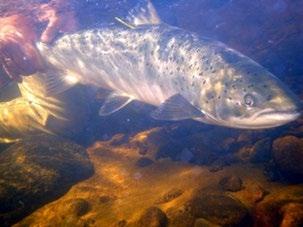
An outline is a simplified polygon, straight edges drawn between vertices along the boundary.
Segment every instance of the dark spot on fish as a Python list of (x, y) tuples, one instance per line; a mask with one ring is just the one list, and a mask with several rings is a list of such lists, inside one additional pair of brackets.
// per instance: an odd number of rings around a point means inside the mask
[(177, 67), (177, 71), (180, 71), (180, 67)]
[(208, 105), (209, 101), (208, 100), (205, 101)]
[(199, 76), (203, 76), (203, 72), (201, 72), (200, 71)]
[(246, 90), (244, 87), (243, 92), (247, 92), (247, 88)]
[(173, 71), (170, 71), (170, 75), (173, 75)]
[(204, 80), (203, 83), (204, 86), (206, 84), (206, 80)]
[(218, 96), (218, 99), (221, 99), (221, 96)]
[(264, 83), (263, 88), (268, 88), (268, 85), (265, 85)]
[(227, 98), (230, 100), (232, 100), (232, 98), (230, 97)]
[(236, 89), (236, 85), (234, 83), (232, 86), (232, 89)]

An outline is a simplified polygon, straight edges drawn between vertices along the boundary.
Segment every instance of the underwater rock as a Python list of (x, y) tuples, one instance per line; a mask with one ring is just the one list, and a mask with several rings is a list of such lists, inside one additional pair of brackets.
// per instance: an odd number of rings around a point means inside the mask
[(166, 193), (161, 196), (156, 202), (156, 204), (160, 204), (169, 202), (182, 195), (183, 194), (183, 190), (176, 188), (174, 188), (172, 189)]
[(281, 215), (282, 213), (282, 221), (280, 225), (281, 226), (303, 226), (303, 203), (290, 203), (286, 205), (284, 205), (280, 210)]
[(199, 218), (195, 220), (194, 227), (220, 227), (220, 226), (210, 222), (207, 220), (203, 218)]
[(12, 145), (0, 154), (0, 222), (4, 226), (9, 225), (19, 220), (44, 204), (57, 198), (62, 195), (75, 183), (92, 175), (94, 171), (85, 149), (83, 147), (61, 138), (47, 135), (29, 137)]
[(195, 218), (203, 218), (215, 224), (226, 226), (249, 226), (250, 220), (249, 212), (245, 206), (239, 201), (228, 196), (220, 192), (216, 192), (200, 191), (196, 197), (192, 198), (188, 205), (190, 208), (192, 213)]
[(268, 227), (283, 226), (302, 226), (303, 220), (303, 188), (301, 184), (297, 186), (290, 186), (282, 189), (276, 192), (265, 197), (264, 200), (257, 204), (254, 211), (255, 226), (264, 226)]
[(101, 196), (99, 198), (99, 202), (102, 204), (108, 203), (114, 200), (115, 199), (111, 197), (106, 195)]
[(245, 163), (250, 162), (252, 156), (253, 150), (252, 146), (245, 146), (243, 147), (242, 147), (235, 153), (235, 157), (240, 161)]
[(226, 191), (236, 192), (241, 190), (243, 182), (242, 182), (241, 178), (240, 178), (236, 176), (226, 176), (228, 177), (224, 177), (220, 180), (219, 184), (222, 189)]
[(179, 227), (192, 227), (194, 224), (196, 219), (192, 213), (192, 211), (191, 207), (189, 203), (187, 203), (175, 209), (172, 208), (167, 211), (167, 214), (169, 218), (169, 222), (170, 226)]
[(280, 138), (276, 139), (273, 143), (273, 158), (277, 166), (282, 173), (286, 175), (289, 180), (296, 181), (302, 181), (303, 179), (303, 139), (293, 136), (287, 136)]
[(83, 199), (81, 199), (77, 198), (79, 199), (74, 199), (70, 201), (66, 202), (68, 203), (66, 204), (67, 208), (71, 214), (76, 216), (77, 217), (83, 216), (84, 215), (90, 210), (90, 206), (89, 202)]
[(251, 145), (241, 147), (236, 153), (235, 155), (238, 159), (239, 160), (243, 162), (260, 163), (269, 161), (271, 157), (271, 144), (272, 146), (271, 139), (269, 138), (263, 138), (265, 139), (258, 140), (255, 144), (250, 146)]
[(122, 220), (118, 221), (115, 225), (114, 223), (113, 227), (125, 227), (127, 225), (127, 221), (125, 220)]
[(271, 138), (263, 138), (265, 139), (258, 140), (254, 145), (252, 149), (251, 157), (250, 160), (252, 163), (256, 163), (265, 162), (271, 159), (271, 149), (272, 143)]
[(143, 158), (139, 158), (136, 163), (136, 166), (141, 167), (145, 167), (150, 165), (154, 163), (153, 160), (152, 160), (148, 158), (142, 157)]
[(142, 227), (147, 227), (145, 226), (154, 227), (164, 227), (168, 225), (168, 220), (166, 214), (160, 209), (156, 207), (151, 207), (147, 209), (140, 218), (137, 226)]
[(256, 203), (260, 202), (261, 201), (265, 198), (265, 196), (269, 194), (269, 192), (262, 187), (257, 181), (249, 181), (251, 182), (247, 182), (244, 189), (237, 193), (237, 198), (239, 199), (248, 206), (250, 207), (254, 207)]

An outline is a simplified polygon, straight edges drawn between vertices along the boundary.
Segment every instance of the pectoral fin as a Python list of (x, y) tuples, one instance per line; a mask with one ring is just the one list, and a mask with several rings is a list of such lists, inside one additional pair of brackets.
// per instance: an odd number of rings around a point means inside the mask
[(156, 110), (151, 113), (151, 115), (154, 119), (163, 120), (182, 120), (195, 118), (202, 117), (203, 113), (186, 100), (184, 97), (179, 94), (175, 94), (177, 95), (172, 96), (159, 106)]
[(132, 99), (126, 96), (119, 95), (114, 93), (111, 93), (107, 98), (104, 103), (101, 107), (99, 111), (99, 115), (102, 116), (107, 116), (121, 109), (131, 102), (132, 100)]

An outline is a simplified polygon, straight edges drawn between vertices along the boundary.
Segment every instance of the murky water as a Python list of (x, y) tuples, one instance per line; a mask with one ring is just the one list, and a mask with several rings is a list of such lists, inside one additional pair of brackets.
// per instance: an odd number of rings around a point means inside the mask
[[(109, 116), (99, 116), (99, 108), (108, 100), (109, 90), (83, 83), (71, 86), (55, 94), (48, 95), (47, 81), (40, 77), (24, 76), (22, 81), (12, 80), (1, 65), (0, 74), (0, 142), (0, 226), (222, 226), (303, 226), (303, 117), (282, 126), (263, 130), (239, 129), (204, 123), (190, 119), (175, 121), (155, 120), (149, 115), (157, 107), (135, 100)], [(261, 1), (233, 0), (170, 0), (166, 1), (152, 1), (160, 19), (165, 23), (213, 40), (217, 40), (253, 59), (281, 80), (298, 98), (302, 101), (303, 61), (303, 1), (267, 0)], [(87, 1), (73, 1), (63, 5), (51, 2), (49, 6), (57, 7), (57, 17), (64, 15), (69, 21), (70, 30), (64, 25), (54, 33), (54, 40), (46, 45), (51, 46), (65, 34), (85, 31), (91, 29), (103, 29), (108, 26), (119, 27), (128, 30), (115, 16), (128, 24), (127, 16), (138, 4), (145, 5), (145, 1), (105, 1), (91, 0)], [(42, 13), (39, 7), (49, 1), (0, 1), (0, 14), (2, 18), (19, 14), (34, 18)], [(37, 35), (37, 42), (48, 24), (48, 20), (32, 24)], [(113, 75), (120, 70), (119, 65), (109, 61), (107, 67), (114, 66)], [(153, 55), (147, 48), (143, 55)], [(74, 49), (79, 43), (73, 42), (70, 46)], [(3, 43), (2, 38), (0, 42), (0, 57)], [(87, 48), (73, 54), (82, 54)], [(60, 86), (53, 79), (53, 86)], [(131, 41), (134, 45), (139, 41), (135, 39)], [(24, 67), (20, 61), (20, 69)]]

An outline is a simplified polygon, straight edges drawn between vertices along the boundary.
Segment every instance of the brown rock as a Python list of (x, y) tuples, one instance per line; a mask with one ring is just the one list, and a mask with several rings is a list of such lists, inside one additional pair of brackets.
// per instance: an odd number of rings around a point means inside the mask
[(194, 227), (219, 227), (219, 225), (217, 225), (208, 221), (208, 220), (201, 218), (197, 219), (195, 221)]
[(281, 215), (282, 213), (282, 220), (280, 226), (281, 227), (299, 226), (303, 226), (303, 203), (291, 203), (284, 205), (280, 210)]
[(189, 203), (189, 206), (194, 217), (199, 218), (203, 218), (215, 224), (226, 226), (246, 226), (250, 224), (250, 219), (248, 211), (246, 207), (239, 201), (227, 196), (223, 193), (219, 192), (208, 192), (202, 191), (198, 196), (193, 198)]
[(76, 216), (79, 217), (85, 215), (90, 209), (90, 204), (86, 200), (79, 198), (77, 199), (75, 199), (68, 201), (66, 205), (68, 210), (69, 210), (71, 214)]
[(150, 227), (163, 227), (167, 226), (168, 222), (168, 220), (166, 214), (160, 209), (156, 207), (151, 207), (147, 209), (140, 218), (138, 222), (138, 226), (143, 227), (149, 226)]
[(301, 225), (295, 225), (294, 223), (302, 223), (303, 213), (303, 187), (300, 185), (296, 186), (290, 186), (286, 187), (275, 193), (270, 194), (264, 198), (261, 202), (257, 204), (254, 210), (254, 214), (255, 226), (264, 226), (269, 227), (282, 226), (303, 226)]
[(172, 189), (161, 196), (156, 202), (156, 204), (160, 204), (169, 202), (182, 195), (183, 194), (183, 190), (176, 188), (174, 188)]
[(64, 194), (73, 184), (90, 176), (93, 174), (93, 167), (86, 152), (85, 148), (62, 138), (46, 135), (27, 137), (21, 141), (14, 144), (0, 154), (0, 223), (4, 226), (8, 225), (17, 221), (44, 204), (53, 200)]
[(241, 202), (242, 200), (244, 201), (252, 206), (254, 206), (256, 202), (257, 203), (263, 200), (264, 198), (269, 192), (268, 192), (262, 187), (257, 183), (248, 183), (250, 184), (246, 186), (245, 189), (240, 192), (242, 193), (237, 195), (241, 197)]
[(223, 190), (227, 191), (236, 192), (241, 190), (243, 182), (242, 182), (241, 178), (240, 178), (236, 176), (226, 176), (228, 177), (224, 177), (220, 180), (219, 184)]
[(174, 208), (168, 209), (167, 214), (170, 220), (169, 221), (170, 226), (179, 227), (191, 227), (194, 225), (196, 218), (193, 216), (192, 211), (190, 204), (185, 204), (175, 209)]

